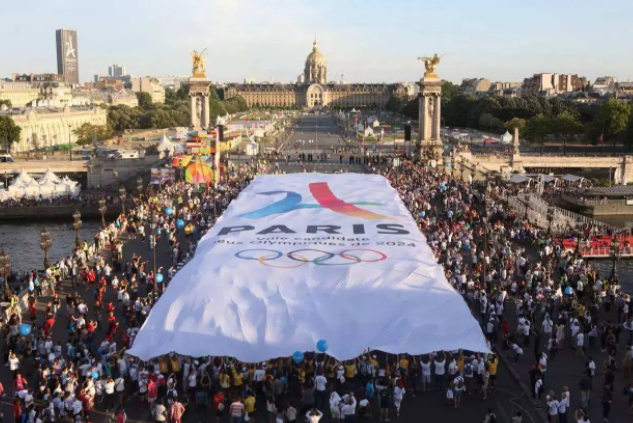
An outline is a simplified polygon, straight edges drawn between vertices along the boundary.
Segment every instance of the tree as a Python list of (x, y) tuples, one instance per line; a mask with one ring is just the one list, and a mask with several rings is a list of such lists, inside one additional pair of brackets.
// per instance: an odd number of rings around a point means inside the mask
[(617, 137), (626, 129), (631, 113), (631, 107), (628, 103), (620, 102), (615, 99), (609, 99), (600, 105), (596, 118), (596, 123), (602, 126), (602, 138), (605, 143), (610, 140), (613, 140), (614, 152), (615, 150)]
[(505, 123), (505, 126), (508, 131), (512, 132), (516, 129), (518, 129), (520, 133), (521, 132), (523, 131), (526, 125), (526, 121), (525, 119), (517, 118), (515, 117)]
[(5, 116), (0, 116), (0, 143), (2, 143), (7, 151), (10, 149), (9, 145), (15, 142), (19, 142), (21, 130), (22, 128), (15, 124), (12, 118)]
[(92, 143), (93, 132), (96, 133), (97, 140), (101, 140), (109, 138), (112, 134), (106, 125), (93, 125), (89, 123), (85, 123), (77, 128), (73, 130), (73, 134), (77, 137), (77, 144), (82, 145), (86, 145)]
[(145, 110), (149, 110), (152, 106), (153, 102), (150, 94), (145, 92), (138, 92), (136, 94), (138, 101), (139, 107)]
[(542, 114), (538, 114), (532, 118), (527, 121), (526, 126), (524, 132), (524, 136), (530, 143), (537, 144), (541, 145), (541, 155), (543, 151), (543, 145), (547, 137), (551, 132), (551, 119)]
[(630, 151), (633, 147), (633, 113), (632, 113), (629, 118), (628, 125), (627, 123), (627, 128), (624, 135), (624, 141), (626, 146)]
[(459, 92), (459, 86), (452, 83), (453, 82), (447, 81), (443, 81), (442, 87), (441, 89), (443, 102), (447, 102), (451, 100), (451, 98)]
[(0, 110), (4, 104), (5, 105), (7, 106), (7, 109), (11, 109), (12, 108), (12, 104), (11, 100), (7, 99), (3, 100), (0, 100)]
[(567, 142), (575, 139), (577, 135), (581, 134), (585, 130), (577, 117), (568, 111), (564, 111), (559, 115), (551, 120), (551, 130), (555, 137), (563, 141), (563, 154), (566, 155), (566, 148)]

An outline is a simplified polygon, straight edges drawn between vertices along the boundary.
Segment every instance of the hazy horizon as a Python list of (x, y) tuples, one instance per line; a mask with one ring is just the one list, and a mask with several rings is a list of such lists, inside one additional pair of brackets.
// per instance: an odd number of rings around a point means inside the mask
[(77, 30), (80, 82), (92, 81), (94, 74), (107, 75), (108, 67), (115, 63), (126, 66), (128, 73), (137, 76), (190, 76), (190, 53), (207, 47), (206, 64), (208, 78), (216, 82), (240, 82), (245, 78), (291, 82), (301, 73), (316, 32), (321, 51), (327, 59), (329, 81), (339, 80), (342, 72), (346, 82), (393, 82), (418, 80), (423, 73), (423, 65), (415, 58), (435, 53), (446, 54), (437, 70), (441, 78), (458, 83), (464, 78), (483, 77), (495, 81), (519, 82), (535, 73), (545, 72), (579, 74), (593, 82), (597, 76), (613, 75), (620, 80), (632, 80), (629, 40), (633, 34), (628, 18), (633, 12), (633, 2), (609, 1), (597, 5), (587, 0), (559, 0), (555, 6), (544, 0), (509, 4), (500, 0), (425, 2), (410, 0), (363, 0), (309, 2), (304, 0), (212, 0), (202, 3), (191, 0), (155, 0), (151, 2), (113, 0), (96, 8), (92, 2), (35, 0), (28, 5), (12, 2), (2, 6), (4, 15), (10, 19), (0, 29), (3, 42), (0, 48), (0, 78), (10, 77), (12, 73), (57, 73), (55, 30), (61, 28)]

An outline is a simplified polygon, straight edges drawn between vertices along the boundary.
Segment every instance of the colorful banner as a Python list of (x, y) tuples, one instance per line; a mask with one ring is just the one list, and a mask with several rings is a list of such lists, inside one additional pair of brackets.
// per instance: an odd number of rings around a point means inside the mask
[(173, 183), (175, 180), (175, 169), (171, 168), (151, 168), (151, 183), (154, 184)]
[(231, 356), (246, 362), (259, 362), (273, 358), (290, 356), (296, 351), (314, 351), (318, 340), (329, 342), (328, 354), (342, 360), (355, 358), (369, 348), (392, 353), (422, 354), (440, 350), (489, 351), (484, 335), (461, 295), (452, 288), (409, 212), (387, 180), (379, 175), (343, 174), (331, 175), (301, 174), (260, 176), (241, 192), (198, 245), (194, 258), (174, 278), (149, 315), (129, 353), (145, 360), (172, 352), (190, 356)]

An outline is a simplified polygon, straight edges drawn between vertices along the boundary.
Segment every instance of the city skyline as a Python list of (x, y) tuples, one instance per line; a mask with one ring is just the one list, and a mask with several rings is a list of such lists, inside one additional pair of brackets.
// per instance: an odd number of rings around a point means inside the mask
[(12, 21), (0, 29), (0, 36), (9, 41), (0, 47), (0, 77), (8, 77), (13, 73), (56, 73), (55, 29), (74, 29), (81, 40), (80, 82), (91, 81), (94, 74), (106, 74), (111, 63), (125, 63), (130, 73), (139, 76), (190, 75), (189, 54), (194, 49), (208, 48), (207, 65), (209, 79), (219, 82), (239, 82), (246, 78), (293, 82), (303, 70), (298, 66), (306, 56), (316, 32), (322, 52), (328, 57), (328, 80), (339, 80), (342, 72), (347, 82), (393, 82), (418, 80), (424, 71), (416, 57), (436, 53), (447, 54), (438, 71), (442, 78), (458, 83), (464, 78), (483, 77), (494, 80), (519, 82), (535, 73), (545, 72), (577, 74), (593, 81), (597, 76), (612, 75), (621, 80), (633, 79), (626, 41), (633, 32), (625, 20), (633, 9), (633, 4), (612, 0), (600, 5), (603, 11), (616, 4), (620, 12), (607, 14), (592, 9), (595, 5), (585, 0), (573, 1), (563, 0), (556, 6), (567, 15), (544, 13), (552, 5), (542, 0), (507, 7), (499, 0), (486, 0), (473, 4), (460, 0), (449, 0), (440, 4), (426, 5), (404, 0), (392, 0), (385, 16), (383, 3), (373, 0), (343, 4), (328, 0), (316, 4), (300, 0), (215, 0), (202, 4), (189, 0), (178, 1), (156, 0), (150, 9), (138, 0), (114, 0), (109, 10), (100, 10), (97, 20), (92, 5), (63, 0), (53, 3), (36, 0), (30, 11), (13, 3), (3, 7)]

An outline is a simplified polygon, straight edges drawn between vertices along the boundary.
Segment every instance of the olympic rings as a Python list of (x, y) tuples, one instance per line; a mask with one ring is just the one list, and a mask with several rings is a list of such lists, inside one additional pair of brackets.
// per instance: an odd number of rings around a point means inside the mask
[[(279, 251), (267, 249), (246, 249), (248, 250), (243, 250), (236, 253), (235, 252), (235, 256), (241, 259), (261, 261), (262, 259), (258, 257), (245, 257), (241, 256), (242, 253), (250, 251), (269, 251), (277, 254), (277, 256), (270, 258), (264, 258), (263, 260), (275, 260), (279, 258), (283, 255), (283, 253)], [(263, 256), (266, 257), (268, 256)]]
[[(360, 263), (372, 263), (385, 260), (388, 256), (380, 251), (369, 249), (348, 249), (336, 253), (315, 249), (300, 249), (288, 252), (284, 255), (289, 259), (300, 263), (296, 265), (286, 266), (274, 265), (268, 262), (277, 260), (284, 256), (283, 252), (275, 250), (274, 249), (252, 249), (242, 250), (235, 253), (236, 257), (241, 259), (258, 261), (259, 264), (269, 267), (288, 269), (301, 267), (309, 263), (319, 266), (329, 266), (352, 265)], [(378, 258), (370, 259), (364, 259), (358, 256), (348, 253), (357, 251), (360, 252), (368, 252), (376, 254)], [(309, 259), (303, 255), (299, 255), (300, 252), (315, 252), (321, 254), (313, 259)], [(338, 256), (345, 262), (330, 263), (326, 262)], [(257, 255), (243, 254), (249, 252), (268, 252), (272, 254)]]

